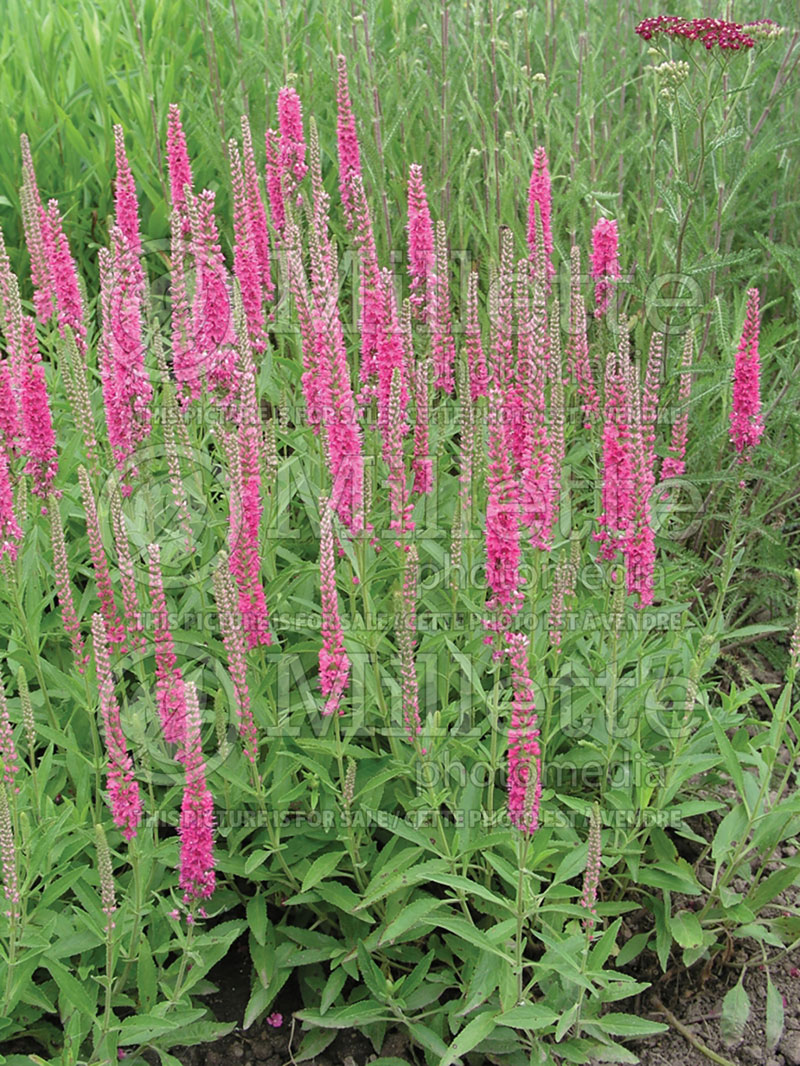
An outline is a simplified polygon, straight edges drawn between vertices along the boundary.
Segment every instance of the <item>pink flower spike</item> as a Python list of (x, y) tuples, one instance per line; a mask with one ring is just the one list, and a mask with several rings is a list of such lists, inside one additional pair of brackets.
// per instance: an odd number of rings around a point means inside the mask
[(274, 295), (274, 285), (271, 275), (270, 247), (265, 208), (263, 203), (255, 160), (250, 127), (246, 116), (242, 116), (241, 120), (243, 140), (243, 148), (242, 153), (248, 213), (250, 237), (256, 253), (263, 293), (269, 300)]
[(234, 272), (239, 284), (248, 333), (253, 348), (257, 351), (262, 351), (266, 344), (262, 298), (262, 286), (258, 252), (253, 237), (249, 203), (238, 145), (232, 138), (229, 143), (229, 152), (233, 192), (235, 241), (234, 248)]
[(620, 270), (617, 256), (618, 242), (617, 221), (600, 218), (592, 232), (592, 277), (596, 280), (594, 317), (601, 317), (609, 308), (612, 290), (612, 281), (620, 278)]
[(742, 462), (749, 459), (753, 450), (759, 442), (764, 430), (761, 408), (760, 390), (759, 325), (759, 291), (752, 287), (747, 294), (747, 307), (745, 320), (735, 359), (733, 375), (733, 399), (730, 420), (730, 438)]
[(279, 158), (282, 182), (285, 175), (289, 176), (287, 193), (290, 199), (303, 179), (308, 169), (305, 161), (306, 147), (303, 130), (302, 105), (296, 90), (290, 87), (284, 87), (279, 91), (277, 105), (280, 134)]
[(120, 125), (114, 125), (116, 167), (117, 171), (115, 189), (116, 222), (131, 250), (137, 255), (141, 254), (142, 247), (139, 227), (138, 204), (135, 185), (125, 149), (123, 129)]
[(46, 249), (57, 302), (58, 323), (60, 335), (64, 338), (66, 327), (72, 330), (80, 355), (86, 355), (86, 329), (83, 302), (79, 286), (77, 273), (63, 229), (57, 201), (53, 199), (49, 202), (47, 214), (42, 213), (41, 222)]
[(339, 168), (339, 186), (347, 229), (351, 231), (355, 222), (355, 205), (352, 184), (353, 175), (361, 176), (361, 166), (359, 146), (349, 92), (346, 60), (343, 55), (339, 55), (337, 60), (338, 74), (338, 89), (337, 94), (338, 114), (337, 129)]
[(134, 775), (133, 765), (121, 726), (119, 708), (114, 689), (114, 682), (110, 664), (108, 639), (102, 615), (95, 612), (92, 621), (100, 712), (108, 757), (108, 788), (114, 822), (128, 841), (135, 836), (141, 817), (142, 811), (138, 785)]
[(341, 699), (348, 685), (350, 665), (344, 645), (338, 605), (335, 574), (334, 541), (332, 520), (333, 510), (327, 497), (320, 500), (321, 527), (320, 534), (320, 580), (322, 611), (322, 645), (319, 655), (319, 672), (321, 693), (326, 700), (322, 713), (327, 716), (338, 712)]
[[(529, 259), (534, 273), (543, 273), (549, 291), (551, 280), (556, 274), (552, 263), (553, 245), (551, 229), (551, 184), (546, 151), (542, 145), (535, 149), (532, 173), (529, 188), (528, 235)], [(542, 248), (537, 248), (536, 223), (537, 208), (540, 220), (542, 236)]]
[(224, 559), (214, 574), (214, 590), (222, 637), (234, 691), (234, 699), (245, 755), (254, 767), (258, 754), (258, 736), (252, 713), (246, 674), (246, 649), (244, 633), (238, 609), (236, 589)]
[(408, 237), (410, 285), (410, 302), (416, 318), (423, 320), (429, 318), (431, 297), (430, 284), (436, 265), (433, 228), (420, 165), (413, 163), (410, 167), (408, 185)]
[(266, 149), (266, 184), (272, 222), (273, 226), (278, 233), (282, 233), (286, 221), (282, 187), (279, 136), (275, 130), (267, 129), (265, 137)]
[(181, 758), (185, 768), (185, 783), (180, 816), (180, 837), (181, 841), (179, 886), (184, 890), (184, 902), (191, 905), (198, 901), (211, 898), (215, 887), (215, 864), (213, 854), (214, 821), (213, 798), (206, 784), (206, 772), (201, 743), (201, 722), (196, 685), (187, 683), (182, 698), (186, 708), (185, 746)]
[(46, 500), (52, 489), (52, 484), (58, 469), (58, 463), (55, 441), (43, 367), (39, 353), (34, 319), (23, 315), (21, 337), (22, 362), (20, 395), (22, 410), (23, 452), (29, 458), (24, 472), (32, 477), (34, 494)]
[(169, 109), (167, 140), (167, 156), (173, 209), (184, 209), (186, 187), (193, 190), (193, 178), (187, 150), (185, 135), (182, 127), (179, 108), (176, 104), (170, 104)]

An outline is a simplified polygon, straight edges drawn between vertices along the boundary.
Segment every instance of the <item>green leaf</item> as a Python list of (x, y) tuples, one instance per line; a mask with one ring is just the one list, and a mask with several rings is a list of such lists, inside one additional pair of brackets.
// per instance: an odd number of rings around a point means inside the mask
[(440, 1058), (439, 1066), (450, 1066), (460, 1057), (473, 1049), (491, 1033), (496, 1029), (496, 1015), (490, 1012), (484, 1012), (468, 1023), (459, 1033), (451, 1043), (446, 1054)]
[(656, 1035), (667, 1031), (668, 1025), (628, 1014), (616, 1012), (610, 1012), (598, 1018), (592, 1019), (592, 1024), (597, 1026), (605, 1032), (613, 1036), (632, 1037), (642, 1037)]
[[(125, 1019), (120, 1024), (120, 1030), (118, 1043), (123, 1046), (149, 1043), (158, 1038), (173, 1032), (176, 1028), (176, 1020), (173, 1016), (162, 1017), (149, 1013), (133, 1015)], [(198, 1022), (206, 1012), (202, 1007), (190, 1012)], [(184, 1019), (186, 1014), (182, 1014), (181, 1020), (184, 1025), (188, 1023)]]
[(551, 1025), (558, 1019), (558, 1013), (541, 1004), (525, 1004), (514, 1007), (496, 1018), (497, 1025), (509, 1026), (515, 1028), (538, 1030)]
[(316, 1026), (325, 1028), (342, 1029), (356, 1027), (360, 1028), (373, 1022), (384, 1020), (390, 1020), (387, 1008), (373, 1000), (365, 1000), (340, 1008), (332, 1009), (323, 1014), (318, 1010), (310, 1009), (295, 1012), (295, 1017)]
[(301, 891), (305, 892), (312, 888), (334, 871), (343, 856), (344, 852), (326, 852), (317, 858), (311, 865), (303, 879), (301, 887)]
[(683, 910), (672, 916), (670, 923), (672, 934), (676, 942), (683, 948), (697, 948), (703, 941), (703, 932), (698, 916), (691, 911)]
[(336, 1030), (313, 1029), (305, 1034), (298, 1050), (294, 1053), (294, 1057), (297, 1062), (304, 1062), (317, 1057), (336, 1039)]
[(766, 1011), (766, 1045), (769, 1050), (773, 1050), (777, 1045), (781, 1037), (784, 1026), (784, 1010), (782, 996), (773, 983), (767, 972)]
[(427, 920), (431, 912), (444, 905), (445, 901), (436, 899), (430, 896), (424, 895), (402, 909), (399, 915), (391, 921), (381, 933), (378, 941), (379, 945), (393, 942), (404, 933), (418, 925), (424, 924), (426, 928), (436, 923), (436, 919)]
[[(43, 959), (42, 964), (50, 971), (58, 986), (62, 1017), (65, 1018), (68, 1012), (64, 1007), (71, 1007), (78, 1010), (86, 1016), (94, 1020), (96, 1013), (96, 997), (99, 986), (93, 984), (85, 984), (77, 980), (63, 965), (52, 959)], [(94, 996), (90, 996), (90, 990), (94, 991)]]
[(339, 996), (347, 980), (347, 974), (341, 966), (331, 972), (323, 990), (320, 1000), (320, 1013), (325, 1014)]
[(143, 934), (140, 938), (137, 966), (137, 985), (140, 1008), (143, 1012), (147, 1013), (155, 1003), (157, 998), (157, 972), (148, 940)]
[(273, 997), (273, 993), (259, 983), (253, 990), (244, 1013), (243, 1026), (245, 1030), (249, 1029), (261, 1014), (267, 1009)]
[(248, 902), (247, 907), (247, 920), (251, 932), (258, 944), (264, 946), (266, 942), (267, 921), (266, 904), (265, 897), (260, 893), (251, 898)]
[(723, 1041), (729, 1047), (739, 1043), (743, 1037), (746, 1024), (749, 1017), (751, 1006), (748, 995), (740, 979), (739, 983), (730, 990), (723, 999), (720, 1027)]

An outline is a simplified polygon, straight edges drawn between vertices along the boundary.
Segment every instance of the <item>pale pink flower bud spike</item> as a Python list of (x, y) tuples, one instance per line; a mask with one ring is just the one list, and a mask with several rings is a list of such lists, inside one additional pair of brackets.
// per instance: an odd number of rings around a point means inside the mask
[(596, 418), (599, 410), (599, 399), (595, 386), (590, 361), (586, 329), (586, 316), (584, 300), (580, 289), (581, 275), (580, 249), (574, 246), (571, 251), (571, 274), (569, 319), (570, 325), (570, 334), (567, 350), (570, 374), (577, 385), (578, 394), (582, 401), (582, 408), (584, 415), (584, 428), (589, 429)]
[(325, 702), (322, 715), (341, 714), (340, 703), (348, 684), (350, 664), (344, 645), (339, 612), (335, 573), (334, 540), (332, 519), (333, 510), (327, 497), (320, 500), (321, 529), (320, 536), (320, 579), (322, 614), (322, 645), (319, 655), (320, 686)]
[(97, 677), (100, 713), (108, 756), (108, 788), (114, 822), (128, 841), (134, 836), (141, 819), (142, 808), (138, 785), (122, 728), (109, 657), (108, 639), (102, 615), (96, 612), (92, 619), (92, 628)]
[(472, 271), (469, 276), (467, 300), (467, 319), (465, 335), (465, 345), (467, 356), (471, 394), (471, 398), (474, 403), (479, 397), (487, 395), (488, 389), (487, 368), (481, 338), (478, 308), (478, 271)]
[(234, 691), (234, 700), (244, 752), (254, 769), (258, 755), (258, 736), (252, 713), (246, 674), (246, 647), (244, 634), (238, 609), (236, 589), (228, 568), (227, 561), (223, 558), (218, 569), (214, 572), (214, 591), (221, 631)]
[(123, 651), (125, 632), (124, 628), (118, 617), (95, 501), (88, 475), (84, 467), (80, 466), (78, 470), (78, 479), (86, 517), (86, 524), (98, 598), (100, 602), (106, 637), (111, 643), (120, 645), (119, 651)]
[(601, 871), (601, 824), (600, 813), (598, 805), (594, 804), (591, 812), (588, 842), (587, 862), (583, 885), (583, 892), (580, 905), (586, 909), (588, 915), (584, 920), (584, 929), (590, 937), (597, 920), (596, 903)]
[(0, 682), (0, 760), (2, 764), (3, 777), (8, 788), (15, 793), (19, 793), (19, 787), (15, 782), (15, 777), (19, 769), (19, 763), (7, 703), (5, 689), (1, 679)]
[(12, 563), (17, 558), (18, 544), (22, 541), (23, 534), (15, 515), (13, 493), (8, 462), (5, 451), (0, 449), (0, 561), (5, 562), (4, 556), (7, 554)]
[(21, 201), (24, 231), (31, 264), (31, 273), (34, 289), (34, 304), (38, 320), (45, 323), (52, 316), (56, 295), (46, 239), (47, 216), (39, 192), (28, 138), (24, 133), (20, 136), (23, 167), (23, 184), (21, 192)]
[(455, 348), (452, 333), (450, 309), (447, 245), (444, 222), (439, 219), (435, 229), (435, 275), (432, 279), (431, 349), (434, 372), (434, 387), (451, 394), (454, 389), (454, 376)]
[[(694, 339), (691, 331), (687, 331), (684, 342), (680, 376), (680, 382), (677, 405), (678, 413), (673, 425), (669, 454), (663, 460), (661, 470), (661, 481), (682, 477), (685, 471), (685, 458), (688, 434), (689, 407), (692, 381), (692, 365), (694, 345)], [(662, 494), (662, 500), (669, 499), (669, 492)]]
[(186, 720), (186, 708), (182, 673), (178, 666), (170, 626), (160, 561), (160, 550), (158, 545), (152, 544), (148, 546), (151, 601), (153, 619), (156, 668), (156, 701), (165, 741), (169, 743), (182, 744), (185, 738)]
[(85, 651), (79, 623), (75, 609), (68, 565), (66, 544), (58, 501), (51, 497), (48, 508), (50, 521), (52, 554), (58, 602), (61, 609), (63, 627), (71, 642), (73, 658), (78, 671), (82, 674), (88, 661), (88, 655)]
[(532, 834), (538, 827), (541, 790), (541, 754), (533, 688), (528, 665), (528, 638), (520, 632), (506, 632), (504, 644), (510, 661), (512, 690), (512, 706), (508, 753), (508, 806), (510, 822), (523, 833)]
[(13, 831), (11, 813), (5, 786), (0, 783), (0, 865), (2, 869), (2, 880), (5, 897), (5, 916), (13, 922), (19, 914), (21, 901), (17, 868), (17, 851)]

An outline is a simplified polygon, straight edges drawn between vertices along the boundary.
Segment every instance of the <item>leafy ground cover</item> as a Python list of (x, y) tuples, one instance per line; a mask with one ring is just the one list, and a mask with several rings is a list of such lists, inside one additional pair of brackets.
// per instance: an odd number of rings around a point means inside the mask
[[(3, 26), (0, 293), (3, 305), (0, 436), (1, 585), (0, 846), (5, 905), (0, 921), (0, 1032), (8, 1063), (315, 1061), (559, 1063), (601, 1061), (794, 1061), (797, 857), (798, 475), (797, 35), (792, 9), (734, 5), (724, 25), (700, 10), (667, 22), (604, 4), (386, 6), (157, 4), (49, 6), (39, 12), (10, 0)], [(702, 1015), (681, 1009), (683, 989), (706, 990)]]

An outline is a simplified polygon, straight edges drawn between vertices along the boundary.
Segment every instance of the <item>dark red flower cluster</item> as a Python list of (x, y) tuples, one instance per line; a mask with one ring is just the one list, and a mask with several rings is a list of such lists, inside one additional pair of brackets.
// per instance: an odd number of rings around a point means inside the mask
[(752, 48), (755, 42), (753, 38), (743, 31), (746, 27), (741, 24), (710, 18), (698, 18), (689, 20), (673, 15), (660, 15), (643, 20), (636, 28), (635, 32), (647, 41), (657, 34), (663, 34), (688, 40), (701, 40), (708, 51), (718, 44), (721, 49), (737, 50), (743, 48)]

